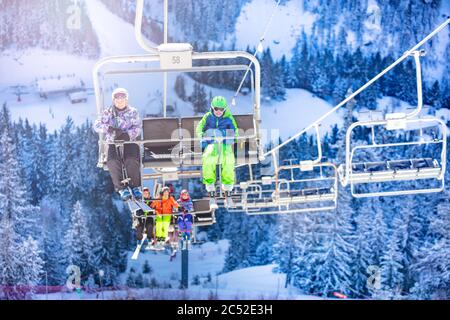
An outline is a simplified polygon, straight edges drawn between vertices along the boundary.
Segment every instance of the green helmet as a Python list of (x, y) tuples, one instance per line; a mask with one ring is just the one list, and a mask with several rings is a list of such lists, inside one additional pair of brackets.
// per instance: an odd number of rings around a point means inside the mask
[(214, 108), (220, 108), (224, 109), (227, 108), (227, 103), (226, 99), (222, 96), (216, 96), (212, 99), (211, 103), (211, 107)]

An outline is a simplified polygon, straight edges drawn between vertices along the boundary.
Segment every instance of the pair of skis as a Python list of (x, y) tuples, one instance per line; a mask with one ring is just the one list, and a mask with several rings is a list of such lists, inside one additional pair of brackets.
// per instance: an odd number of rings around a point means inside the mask
[(129, 208), (132, 213), (134, 213), (137, 211), (141, 210), (145, 212), (148, 212), (154, 210), (150, 208), (144, 201), (136, 199), (137, 198), (132, 197), (131, 199), (127, 200), (127, 203)]
[(145, 232), (142, 239), (137, 246), (131, 258), (131, 260), (137, 260), (142, 247), (144, 243), (147, 238), (147, 234)]

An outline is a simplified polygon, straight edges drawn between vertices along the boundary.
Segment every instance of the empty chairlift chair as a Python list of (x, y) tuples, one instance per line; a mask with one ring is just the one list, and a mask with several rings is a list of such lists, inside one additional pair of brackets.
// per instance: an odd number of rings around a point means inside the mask
[(180, 155), (179, 118), (147, 118), (143, 120), (143, 146), (144, 150), (143, 155), (143, 163), (144, 167), (155, 168), (177, 167), (181, 164)]
[[(338, 187), (337, 186), (338, 178), (337, 169), (334, 164), (327, 162), (320, 162), (322, 155), (321, 144), (318, 142), (318, 158), (314, 160), (302, 161), (298, 164), (292, 164), (279, 167), (276, 164), (276, 156), (272, 153), (272, 158), (275, 168), (275, 175), (271, 177), (263, 177), (259, 180), (246, 182), (242, 182), (240, 186), (243, 191), (241, 206), (247, 214), (274, 214), (308, 212), (332, 210), (336, 208)], [(320, 141), (320, 137), (318, 126), (316, 126), (317, 141)]]
[(192, 213), (194, 226), (206, 226), (211, 225), (215, 223), (215, 218), (214, 211), (210, 208), (209, 199), (199, 199), (197, 200), (193, 200), (193, 206), (194, 210)]
[[(301, 164), (297, 165), (283, 166), (278, 169), (276, 173), (277, 180), (282, 171), (290, 171), (295, 170), (298, 172), (296, 175), (292, 174), (293, 179), (278, 182), (276, 191), (274, 195), (275, 200), (279, 205), (283, 205), (288, 208), (295, 207), (303, 212), (308, 211), (317, 211), (332, 210), (336, 208), (337, 194), (337, 183), (338, 179), (336, 166), (334, 164), (325, 162), (317, 162), (319, 163), (309, 164), (307, 169)], [(298, 174), (306, 171), (314, 174), (314, 177), (301, 178), (297, 178)], [(287, 184), (288, 187), (283, 189), (283, 184)], [(298, 205), (304, 205), (308, 204), (302, 208)]]
[[(417, 125), (440, 128), (441, 138), (425, 141), (421, 138), (416, 141), (407, 141), (387, 143), (372, 142), (366, 145), (352, 146), (350, 137), (353, 130), (358, 127), (368, 127), (372, 129), (377, 126), (385, 129), (390, 120), (365, 121), (352, 124), (347, 132), (346, 151), (346, 163), (342, 165), (338, 169), (341, 181), (344, 186), (350, 184), (353, 197), (391, 196), (439, 192), (444, 189), (444, 177), (446, 161), (447, 129), (446, 125), (442, 120), (431, 117), (409, 119), (405, 118), (403, 120), (407, 125)], [(374, 162), (352, 162), (358, 153), (367, 152), (379, 148), (398, 148), (399, 152), (403, 153), (404, 148), (420, 147), (434, 145), (439, 153), (435, 158), (421, 157), (406, 159), (387, 160)], [(409, 185), (403, 182), (410, 181)]]
[[(397, 113), (387, 114), (384, 119), (378, 120), (361, 121), (354, 123), (348, 128), (346, 136), (346, 156), (345, 163), (339, 167), (340, 182), (345, 186), (350, 184), (353, 197), (391, 196), (439, 192), (444, 191), (445, 181), (444, 176), (446, 168), (447, 126), (442, 120), (431, 116), (425, 116), (419, 117), (423, 104), (420, 56), (424, 53), (420, 51), (413, 51), (416, 68), (417, 100), (417, 108), (409, 113)], [(410, 159), (389, 159), (379, 162), (354, 162), (357, 153), (374, 151), (381, 148), (390, 148), (398, 150), (400, 154), (404, 153), (405, 148), (424, 147), (432, 146), (439, 150), (440, 154), (430, 158), (419, 157)], [(388, 131), (398, 131), (419, 130), (418, 140), (414, 141), (377, 142), (375, 128)], [(367, 128), (371, 130), (372, 136), (371, 142), (366, 145), (352, 145), (352, 133), (359, 128)], [(435, 130), (440, 133), (441, 138), (426, 139), (423, 134), (424, 128)], [(412, 183), (403, 183), (408, 180)]]

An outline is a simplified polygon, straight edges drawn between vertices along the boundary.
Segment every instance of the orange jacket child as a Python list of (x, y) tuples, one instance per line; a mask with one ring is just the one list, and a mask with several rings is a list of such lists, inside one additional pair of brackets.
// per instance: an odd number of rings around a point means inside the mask
[(173, 208), (177, 208), (180, 206), (175, 199), (171, 196), (169, 194), (168, 188), (163, 188), (162, 193), (161, 191), (162, 198), (154, 200), (150, 206), (155, 209), (156, 213), (155, 224), (156, 233), (156, 237), (158, 241), (164, 241), (168, 238), (168, 234), (173, 212)]

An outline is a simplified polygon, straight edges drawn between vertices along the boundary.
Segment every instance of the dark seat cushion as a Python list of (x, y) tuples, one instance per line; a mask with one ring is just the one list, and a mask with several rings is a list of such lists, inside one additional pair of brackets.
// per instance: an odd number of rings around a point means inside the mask
[(387, 165), (385, 162), (368, 162), (370, 163), (365, 163), (366, 171), (371, 172), (387, 171), (388, 170)]
[(318, 189), (316, 188), (312, 188), (310, 189), (304, 189), (302, 192), (304, 196), (306, 196), (317, 195), (318, 193)]
[(201, 199), (197, 200), (193, 200), (193, 205), (194, 213), (199, 212), (211, 212), (209, 201), (209, 199)]
[(208, 213), (198, 214), (198, 215), (194, 213), (194, 215), (193, 220), (194, 224), (199, 223), (212, 222), (214, 218), (212, 212), (210, 212)]
[(179, 118), (147, 118), (143, 120), (143, 136), (144, 140), (168, 140), (179, 141)]
[(318, 194), (322, 195), (327, 194), (331, 194), (332, 192), (331, 188), (319, 188), (318, 190)]
[(410, 169), (411, 167), (411, 161), (409, 160), (398, 160), (394, 161), (389, 161), (389, 167), (394, 170)]
[(412, 167), (416, 169), (427, 168), (433, 168), (436, 166), (431, 158), (424, 158), (422, 159), (414, 159), (410, 162), (412, 162)]
[(361, 173), (365, 171), (365, 168), (364, 163), (356, 163), (352, 165), (352, 171), (356, 173)]

